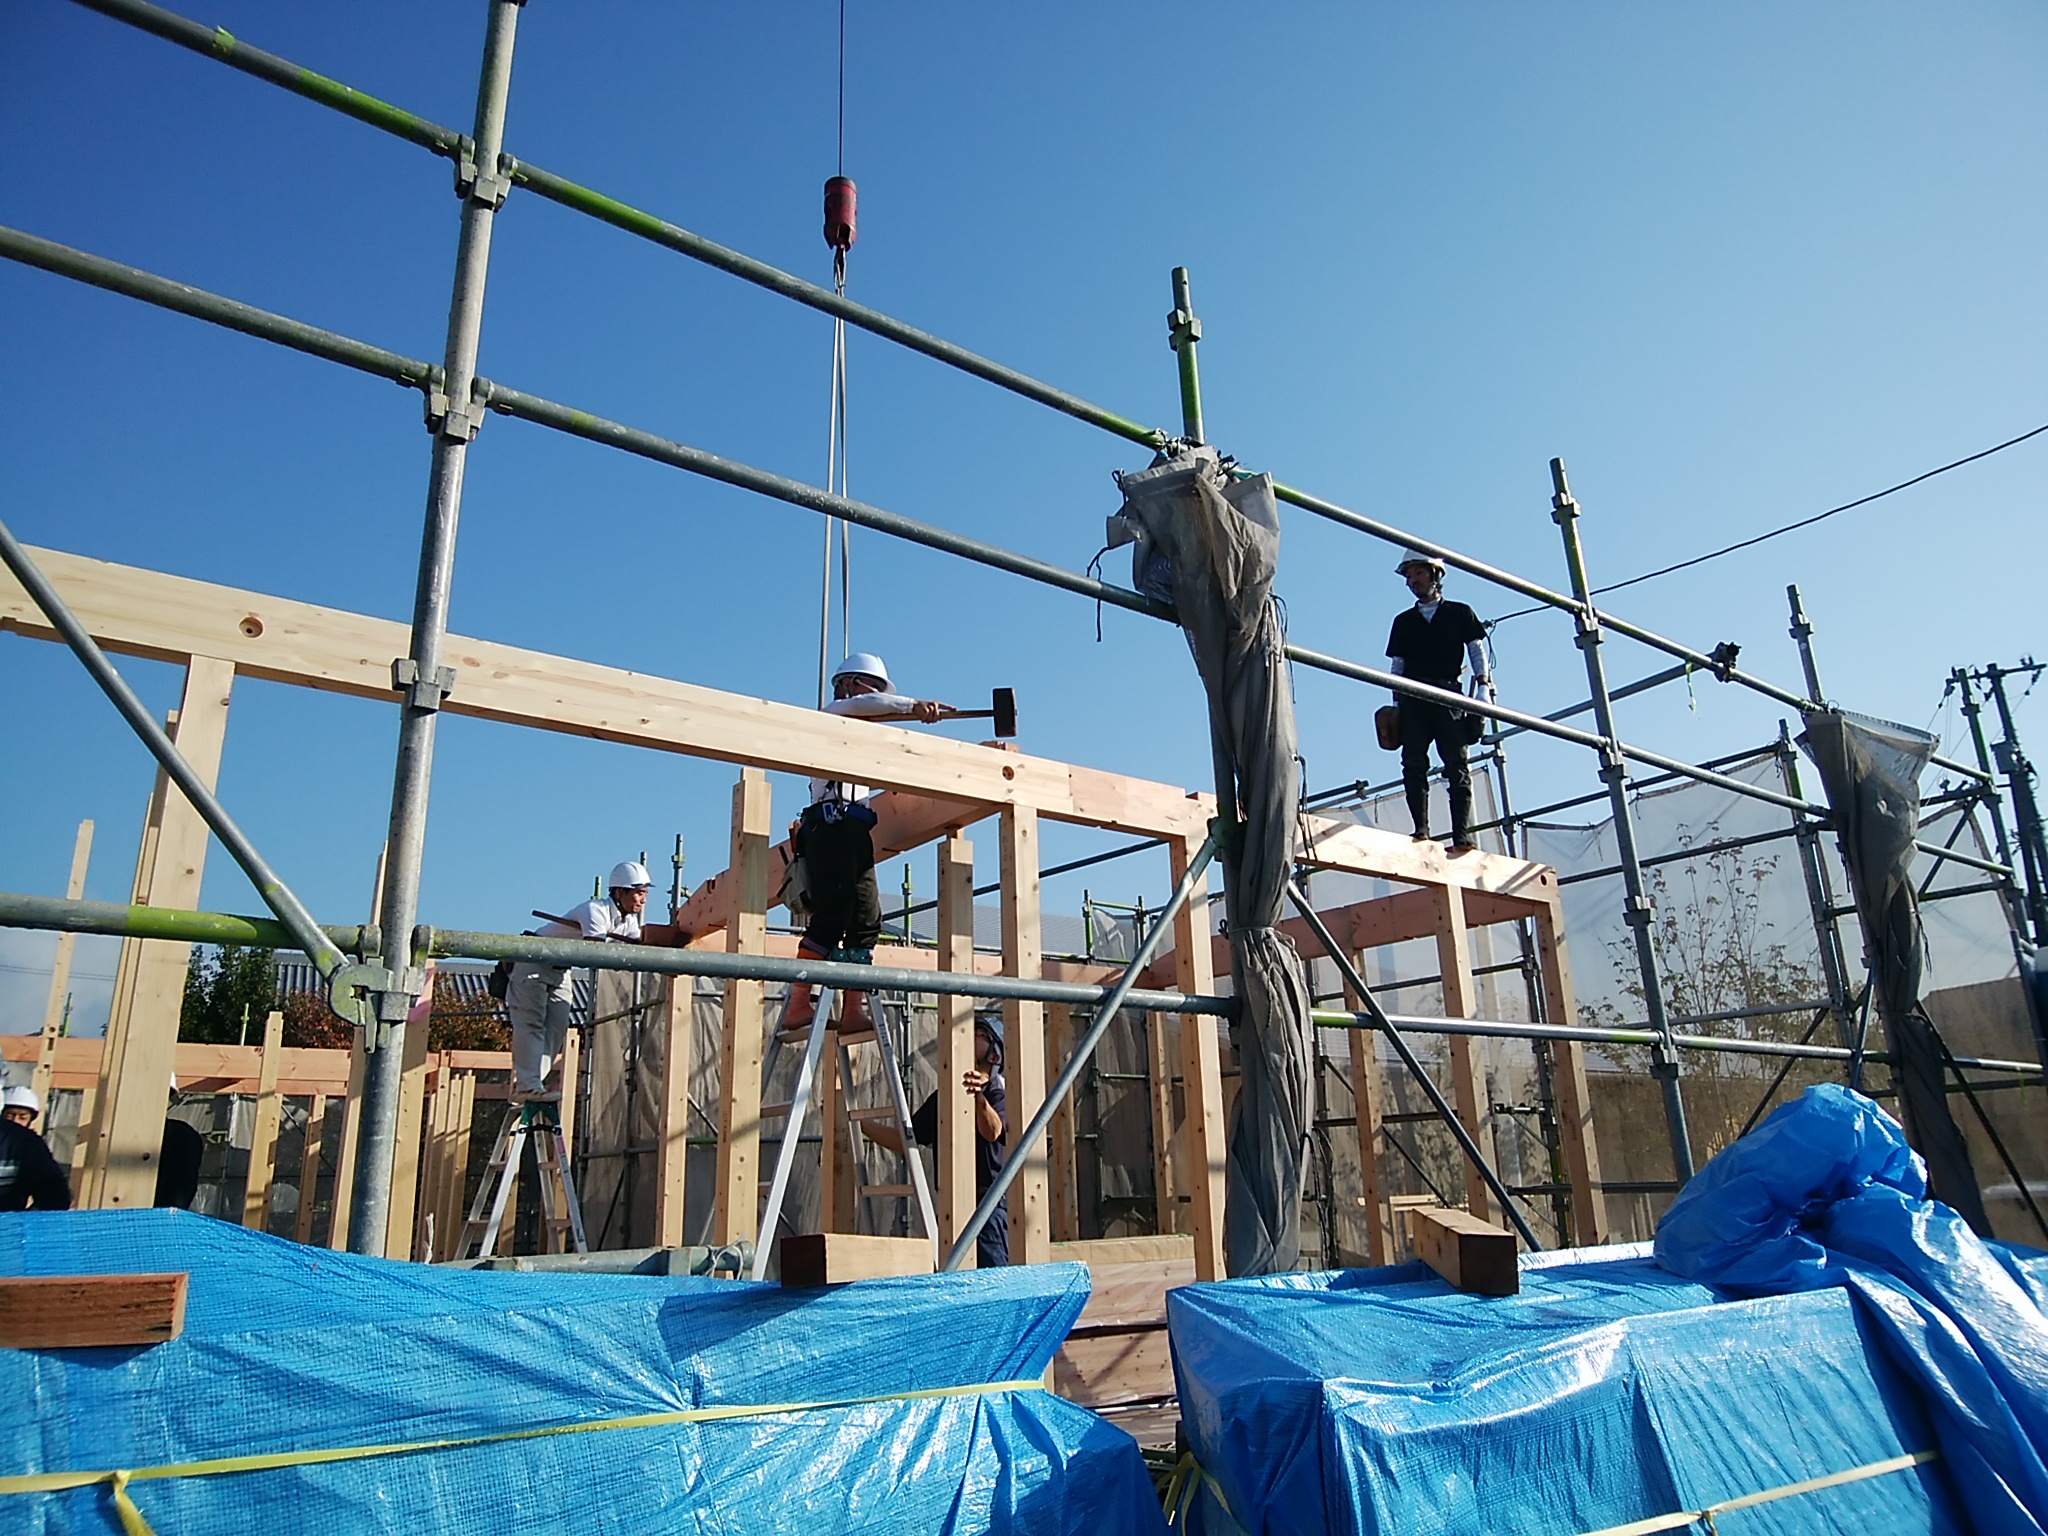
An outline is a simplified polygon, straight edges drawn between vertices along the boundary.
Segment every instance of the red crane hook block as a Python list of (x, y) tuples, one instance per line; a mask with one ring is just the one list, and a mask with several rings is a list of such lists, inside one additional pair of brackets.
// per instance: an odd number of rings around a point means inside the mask
[(857, 240), (857, 190), (854, 181), (843, 176), (834, 176), (824, 184), (824, 237), (831, 248), (843, 253)]

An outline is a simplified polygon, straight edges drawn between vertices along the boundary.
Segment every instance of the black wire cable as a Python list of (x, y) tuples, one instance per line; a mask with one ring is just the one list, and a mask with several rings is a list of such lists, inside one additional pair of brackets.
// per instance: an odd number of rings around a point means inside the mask
[[(2048, 432), (2048, 422), (1993, 446), (1930, 470), (1877, 492), (1716, 550), (1594, 589), (1595, 595), (1609, 593), (1668, 575), (1754, 546), (1785, 534), (1811, 526), (1840, 513), (1858, 508), (1975, 462)], [(1509, 613), (1488, 622), (1488, 627), (1530, 614), (1547, 611), (1547, 605), (1538, 605)]]

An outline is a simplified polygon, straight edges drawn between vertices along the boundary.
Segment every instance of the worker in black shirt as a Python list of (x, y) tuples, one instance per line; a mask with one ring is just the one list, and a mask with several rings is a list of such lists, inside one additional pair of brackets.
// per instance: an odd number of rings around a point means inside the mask
[(69, 1209), (72, 1200), (67, 1173), (54, 1157), (44, 1139), (33, 1128), (33, 1114), (25, 1121), (18, 1117), (22, 1108), (39, 1106), (28, 1088), (7, 1090), (6, 1116), (0, 1118), (0, 1211)]
[[(1474, 697), (1492, 700), (1492, 684), (1486, 662), (1485, 629), (1472, 607), (1442, 598), (1445, 564), (1437, 558), (1408, 549), (1397, 566), (1416, 601), (1394, 619), (1387, 647), (1393, 673), (1452, 692), (1462, 692), (1461, 679), (1466, 659), (1471, 661)], [(1400, 715), (1403, 782), (1417, 840), (1429, 839), (1428, 748), (1434, 742), (1445, 773), (1450, 807), (1453, 855), (1475, 848), (1471, 830), (1471, 777), (1457, 713), (1445, 705), (1396, 694)]]
[[(975, 1189), (977, 1202), (985, 1196), (1006, 1162), (1006, 1085), (1002, 1074), (1004, 1039), (1001, 1011), (987, 1008), (977, 1017), (974, 1028), (975, 1065), (963, 1073), (963, 1085), (973, 1100), (975, 1135)], [(1001, 1267), (1009, 1263), (1007, 1208), (999, 1203), (977, 1237), (976, 1264), (978, 1268)], [(913, 1114), (910, 1127), (919, 1145), (936, 1147), (938, 1136), (938, 1095), (934, 1092)], [(865, 1136), (900, 1155), (906, 1151), (901, 1133), (895, 1125), (881, 1125), (864, 1119), (857, 1122)]]

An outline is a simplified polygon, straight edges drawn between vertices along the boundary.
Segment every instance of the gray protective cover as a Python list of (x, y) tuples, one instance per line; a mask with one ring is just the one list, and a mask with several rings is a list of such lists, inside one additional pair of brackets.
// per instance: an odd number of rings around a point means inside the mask
[(1928, 1166), (1933, 1195), (1960, 1213), (1979, 1236), (1991, 1235), (1966, 1141), (1950, 1112), (1945, 1085), (1945, 1046), (1920, 1001), (1924, 940), (1912, 872), (1920, 809), (1918, 780), (1936, 743), (1924, 732), (1835, 710), (1808, 711), (1801, 743), (1817, 765), (1840, 832), (1840, 843), (1870, 955), (1879, 1013), (1885, 1028), (1903, 1125)]
[(1233, 480), (1211, 449), (1194, 449), (1124, 478), (1125, 510), (1170, 567), (1172, 600), (1208, 694), (1220, 789), (1234, 792), (1244, 823), (1222, 852), (1234, 986), (1243, 1006), (1232, 1028), (1241, 1074), (1229, 1139), (1225, 1241), (1227, 1270), (1233, 1277), (1291, 1270), (1297, 1262), (1304, 1159), (1309, 1120), (1310, 999), (1301, 959), (1278, 925), (1291, 865), (1300, 788), (1294, 708), (1273, 584), (1281, 536), (1270, 475)]

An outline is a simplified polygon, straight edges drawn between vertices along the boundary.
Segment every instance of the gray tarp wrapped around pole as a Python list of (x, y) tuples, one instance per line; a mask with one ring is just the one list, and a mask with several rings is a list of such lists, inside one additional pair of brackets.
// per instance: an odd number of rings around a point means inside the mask
[(1124, 516), (1137, 540), (1140, 587), (1173, 602), (1209, 698), (1220, 793), (1227, 803), (1233, 794), (1244, 821), (1226, 837), (1222, 854), (1234, 988), (1243, 1005), (1232, 1027), (1240, 1068), (1226, 1171), (1225, 1259), (1232, 1277), (1291, 1270), (1297, 1262), (1304, 1159), (1309, 1124), (1310, 997), (1300, 956), (1277, 926), (1291, 869), (1300, 789), (1293, 699), (1273, 587), (1280, 528), (1270, 475), (1233, 482), (1211, 449), (1195, 449), (1123, 478)]
[(1840, 845), (1852, 885), (1869, 955), (1877, 1005), (1891, 1052), (1901, 1120), (1914, 1146), (1927, 1162), (1933, 1195), (1960, 1213), (1978, 1235), (1991, 1236), (1968, 1146), (1948, 1107), (1943, 1046), (1920, 1001), (1924, 942), (1912, 872), (1920, 809), (1918, 781), (1936, 742), (1924, 732), (1830, 709), (1808, 711), (1801, 744), (1816, 763), (1841, 834)]

